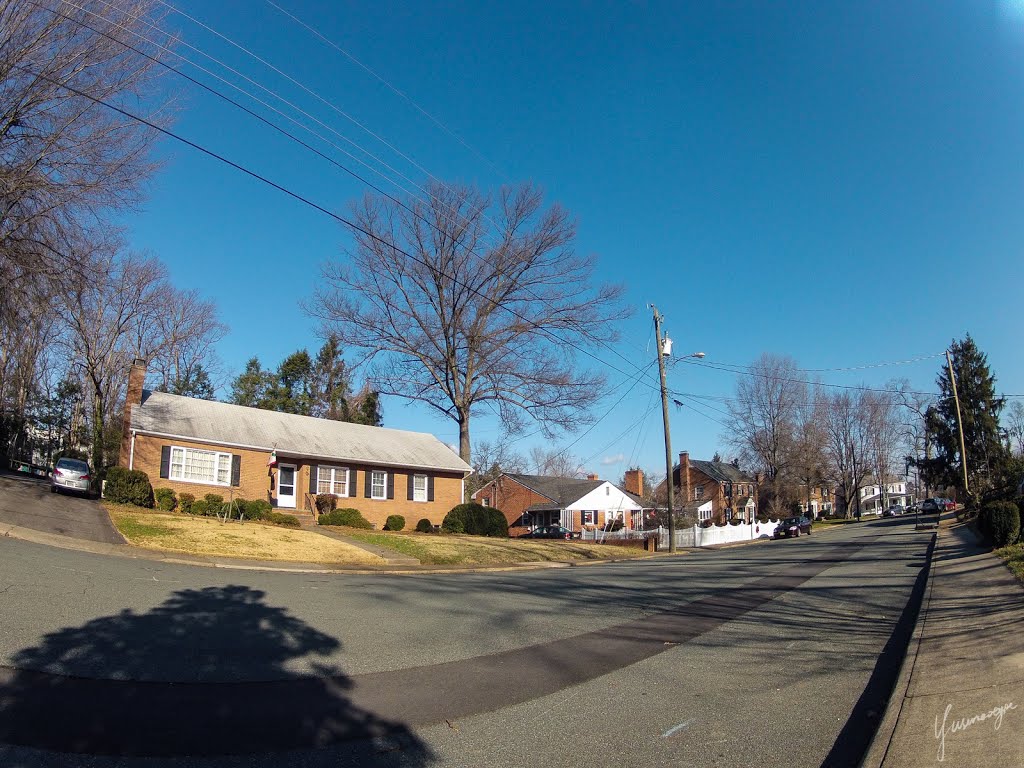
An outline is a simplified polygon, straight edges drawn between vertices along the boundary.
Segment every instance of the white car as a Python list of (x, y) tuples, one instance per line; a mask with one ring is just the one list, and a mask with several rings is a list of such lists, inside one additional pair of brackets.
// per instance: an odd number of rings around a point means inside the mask
[(88, 495), (90, 491), (91, 474), (88, 462), (69, 458), (60, 458), (53, 471), (51, 483), (51, 492), (69, 490)]

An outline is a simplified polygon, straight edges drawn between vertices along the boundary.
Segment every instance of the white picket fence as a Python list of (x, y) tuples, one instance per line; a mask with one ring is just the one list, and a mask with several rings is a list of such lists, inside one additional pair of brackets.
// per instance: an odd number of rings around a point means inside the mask
[[(735, 525), (728, 524), (720, 526), (714, 525), (707, 527), (696, 526), (676, 530), (676, 548), (703, 547), (772, 537), (780, 521), (757, 522), (752, 523)], [(659, 540), (659, 549), (664, 550), (669, 549), (669, 533), (667, 528), (658, 528)]]

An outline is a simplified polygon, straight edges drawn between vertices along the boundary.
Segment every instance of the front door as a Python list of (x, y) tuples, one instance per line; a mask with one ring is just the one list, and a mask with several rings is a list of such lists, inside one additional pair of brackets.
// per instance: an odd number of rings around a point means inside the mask
[(278, 471), (277, 507), (295, 508), (296, 504), (295, 489), (295, 481), (296, 469), (295, 465), (280, 464)]

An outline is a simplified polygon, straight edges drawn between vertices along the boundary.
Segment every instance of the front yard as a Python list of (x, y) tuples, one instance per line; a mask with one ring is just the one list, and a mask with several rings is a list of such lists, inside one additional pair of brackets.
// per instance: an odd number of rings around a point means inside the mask
[(997, 556), (1001, 557), (1018, 579), (1024, 582), (1024, 542), (1020, 542), (994, 551)]
[(429, 534), (398, 532), (381, 532), (344, 528), (338, 530), (351, 538), (415, 557), (423, 564), (444, 565), (460, 564), (467, 565), (492, 565), (535, 562), (570, 561), (587, 561), (642, 556), (648, 554), (644, 549), (559, 540), (523, 540), (447, 534)]
[(241, 523), (237, 521), (223, 522), (214, 518), (151, 511), (143, 508), (111, 504), (104, 502), (105, 506), (114, 525), (131, 545), (147, 549), (205, 556), (221, 556), (259, 560), (274, 560), (323, 564), (362, 566), (381, 566), (386, 561), (357, 547), (314, 533), (251, 521)]

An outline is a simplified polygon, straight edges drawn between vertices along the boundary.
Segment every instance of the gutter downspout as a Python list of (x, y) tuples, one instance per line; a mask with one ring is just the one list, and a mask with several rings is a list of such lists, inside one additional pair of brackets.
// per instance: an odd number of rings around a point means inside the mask
[(128, 469), (131, 470), (133, 469), (134, 459), (134, 450), (135, 444), (136, 432), (133, 428), (131, 431), (131, 438), (129, 460), (129, 465)]

